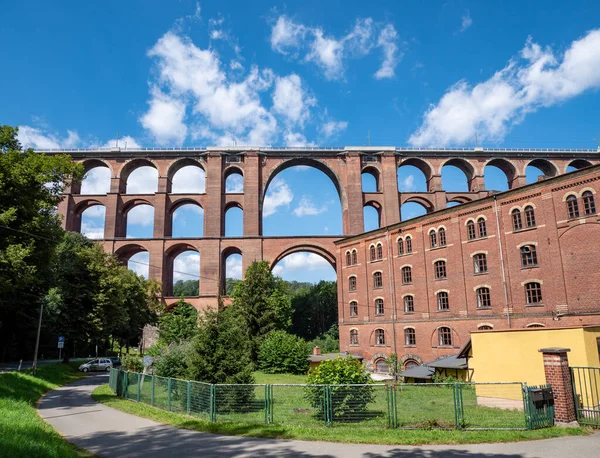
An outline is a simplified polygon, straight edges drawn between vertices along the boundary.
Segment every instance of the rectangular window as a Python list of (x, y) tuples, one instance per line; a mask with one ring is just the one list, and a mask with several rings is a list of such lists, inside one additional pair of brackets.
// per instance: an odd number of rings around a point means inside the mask
[(412, 253), (412, 239), (409, 237), (407, 237), (405, 241), (406, 243), (406, 253)]
[(384, 304), (383, 299), (378, 299), (375, 301), (376, 311), (376, 315), (384, 315)]
[(416, 344), (416, 334), (414, 329), (406, 329), (405, 332), (405, 345), (408, 346), (415, 346)]
[(445, 261), (437, 261), (435, 264), (435, 278), (438, 279), (445, 279), (446, 277), (446, 265)]
[(410, 267), (406, 267), (402, 268), (402, 283), (404, 284), (408, 284), (412, 283), (412, 272)]
[(413, 313), (414, 311), (414, 297), (412, 296), (405, 296), (404, 299), (404, 312), (407, 313)]
[(542, 302), (542, 296), (541, 287), (540, 283), (533, 282), (526, 284), (526, 299), (528, 305), (541, 304)]
[(440, 292), (437, 296), (438, 302), (438, 310), (449, 310), (449, 302), (448, 293), (444, 292)]
[(350, 315), (351, 317), (355, 317), (358, 316), (358, 306), (357, 302), (351, 302), (350, 305)]
[(522, 267), (528, 267), (537, 266), (538, 263), (535, 245), (527, 245), (520, 248), (521, 253)]
[(478, 308), (484, 308), (491, 307), (491, 301), (490, 292), (489, 288), (485, 287), (487, 288), (479, 288), (477, 291), (477, 304)]
[(468, 239), (471, 240), (475, 239), (476, 237), (475, 226), (473, 222), (469, 222), (467, 225)]
[(484, 254), (476, 254), (474, 257), (474, 270), (475, 274), (486, 273), (487, 271), (487, 262), (486, 255)]
[(355, 278), (354, 276), (349, 278), (349, 291), (356, 291), (356, 276)]

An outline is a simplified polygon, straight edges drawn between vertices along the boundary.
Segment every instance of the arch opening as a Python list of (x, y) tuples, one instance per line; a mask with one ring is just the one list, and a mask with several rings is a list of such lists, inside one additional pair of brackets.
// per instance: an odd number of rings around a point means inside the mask
[(373, 203), (368, 203), (363, 206), (363, 210), (364, 230), (366, 232), (377, 229), (381, 226), (381, 210), (379, 206)]
[(378, 170), (372, 167), (367, 167), (362, 170), (361, 176), (361, 184), (363, 193), (374, 193), (379, 191), (379, 174)]
[(583, 159), (577, 159), (570, 162), (567, 167), (566, 169), (566, 173), (578, 170), (585, 167), (591, 166), (592, 164), (591, 162)]
[(432, 211), (432, 208), (426, 207), (424, 203), (414, 200), (410, 200), (401, 205), (400, 213), (401, 215), (401, 221), (409, 220), (417, 217), (422, 216)]
[(106, 209), (104, 205), (96, 204), (87, 208), (81, 213), (80, 218), (81, 220), (80, 233), (90, 239), (104, 239), (104, 233)]
[(183, 165), (174, 172), (171, 179), (171, 193), (178, 194), (201, 194), (206, 192), (206, 173), (199, 165), (195, 164)]
[(526, 175), (526, 183), (529, 184), (534, 183), (545, 177), (553, 177), (557, 175), (557, 171), (555, 166), (549, 161), (544, 159), (535, 159), (529, 163), (526, 167), (525, 171)]
[(111, 182), (111, 170), (103, 163), (100, 165), (95, 165), (86, 171), (85, 175), (81, 183), (80, 194), (83, 195), (103, 195), (110, 192)]
[(473, 167), (465, 161), (460, 159), (451, 159), (444, 164), (441, 170), (442, 184), (442, 188), (447, 192), (466, 192), (470, 191), (470, 184), (474, 175)]
[(172, 238), (190, 238), (203, 237), (204, 219), (204, 211), (201, 206), (195, 203), (186, 203), (177, 207), (172, 213)]
[(334, 173), (325, 165), (316, 160), (304, 159), (293, 159), (282, 164), (272, 172), (266, 185), (262, 205), (262, 219), (263, 235), (269, 236), (332, 235), (339, 235), (343, 233), (342, 212), (342, 202), (344, 198)]
[(505, 191), (511, 188), (516, 175), (516, 169), (510, 162), (503, 159), (494, 159), (487, 163), (484, 169), (484, 181), (486, 190), (499, 191)]
[(222, 267), (221, 284), (222, 294), (226, 296), (231, 296), (234, 288), (237, 283), (243, 279), (243, 262), (241, 250), (235, 247), (229, 247), (222, 252)]
[(126, 238), (152, 238), (154, 231), (154, 206), (147, 204), (140, 204), (132, 207), (126, 213)]
[(225, 237), (243, 237), (243, 210), (240, 206), (236, 204), (231, 204), (225, 211), (225, 222), (223, 230)]
[(415, 158), (410, 158), (403, 161), (397, 169), (398, 188), (399, 192), (428, 192), (428, 183), (432, 175), (431, 167), (423, 160)]
[(232, 172), (231, 170), (226, 176), (225, 183), (225, 193), (230, 194), (239, 194), (244, 193), (244, 178), (241, 172), (234, 168)]
[(125, 194), (155, 194), (158, 190), (158, 170), (152, 166), (144, 165), (136, 168), (127, 175), (126, 188)]
[(187, 247), (184, 251), (178, 250), (170, 256), (172, 260), (170, 264), (171, 272), (170, 295), (178, 297), (182, 296), (187, 297), (199, 296), (200, 286), (200, 253), (196, 250)]
[(120, 248), (115, 252), (115, 256), (125, 265), (131, 270), (137, 274), (147, 279), (149, 278), (150, 268), (150, 260), (149, 253), (146, 248), (140, 245), (127, 245)]

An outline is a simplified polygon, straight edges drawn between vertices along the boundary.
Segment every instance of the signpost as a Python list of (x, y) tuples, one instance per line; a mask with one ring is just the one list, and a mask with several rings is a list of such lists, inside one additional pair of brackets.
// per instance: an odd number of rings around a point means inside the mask
[(143, 357), (142, 362), (144, 367), (140, 384), (140, 391), (143, 384), (144, 378), (147, 373), (149, 366), (153, 365), (154, 360), (152, 356), (148, 355), (147, 355)]
[(58, 339), (59, 358), (59, 360), (61, 359), (62, 349), (64, 348), (65, 338), (64, 336), (59, 336)]

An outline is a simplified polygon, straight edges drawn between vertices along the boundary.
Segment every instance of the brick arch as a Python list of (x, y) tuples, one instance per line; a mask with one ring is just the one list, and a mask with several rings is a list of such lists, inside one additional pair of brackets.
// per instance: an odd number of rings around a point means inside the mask
[(514, 187), (516, 176), (517, 178), (518, 172), (516, 167), (511, 161), (501, 158), (495, 158), (486, 162), (483, 166), (481, 171), (481, 175), (484, 175), (485, 167), (490, 166), (496, 167), (502, 171), (506, 177), (509, 190)]
[[(221, 279), (220, 284), (221, 290), (221, 294), (225, 296), (226, 290), (226, 262), (228, 257), (232, 255), (239, 254), (242, 258), (243, 263), (243, 253), (242, 249), (234, 245), (230, 245), (221, 250), (221, 273), (220, 277)], [(242, 269), (242, 277), (245, 275)]]
[(567, 169), (570, 165), (571, 166), (575, 168), (578, 169), (590, 166), (593, 164), (589, 161), (584, 159), (576, 159), (574, 160), (566, 163), (564, 168), (563, 173), (567, 173)]
[(399, 169), (403, 166), (413, 166), (420, 170), (424, 174), (426, 182), (428, 183), (434, 173), (434, 168), (431, 163), (424, 159), (411, 157), (413, 158), (406, 158), (399, 162), (398, 167)]
[(329, 263), (337, 273), (336, 258), (334, 253), (326, 248), (318, 245), (314, 244), (299, 243), (299, 244), (291, 246), (285, 249), (278, 254), (271, 263), (271, 270), (284, 258), (289, 255), (300, 252), (308, 252), (313, 253), (319, 255), (329, 262)]
[(467, 203), (472, 201), (473, 200), (469, 197), (465, 196), (454, 196), (447, 200), (447, 203), (454, 202), (456, 202), (462, 204)]
[[(188, 205), (195, 205), (199, 207), (204, 211), (204, 207), (202, 202), (198, 199), (193, 198), (189, 197), (182, 197), (172, 202), (168, 208), (168, 212), (164, 227), (165, 227), (165, 236), (173, 236), (173, 231), (174, 221), (173, 219), (177, 210), (183, 206)], [(202, 219), (202, 223), (204, 226), (204, 215)], [(204, 235), (204, 227), (202, 233)]]
[(456, 167), (462, 171), (465, 175), (469, 186), (471, 182), (476, 173), (475, 167), (473, 165), (469, 160), (462, 158), (450, 158), (440, 164), (439, 171), (439, 175), (443, 174), (442, 173), (443, 166), (452, 166)]
[[(114, 175), (112, 164), (108, 161), (102, 159), (94, 158), (81, 161), (79, 163), (83, 165), (84, 171), (84, 177), (90, 170), (101, 167), (109, 169), (111, 179)], [(81, 194), (81, 187), (83, 183), (83, 179), (81, 182), (75, 183), (71, 183), (71, 194)]]
[(434, 210), (434, 205), (432, 201), (428, 198), (423, 196), (417, 196), (413, 195), (405, 199), (402, 199), (401, 204), (402, 205), (406, 203), (412, 202), (417, 203), (421, 205), (425, 208), (427, 213), (433, 212)]
[[(165, 296), (173, 296), (173, 290), (174, 264), (176, 258), (181, 254), (187, 251), (192, 251), (196, 252), (201, 256), (200, 249), (194, 245), (184, 242), (183, 242), (173, 244), (165, 250), (164, 255), (163, 286), (163, 291), (165, 292)], [(194, 277), (189, 277), (190, 281), (196, 278)], [(202, 258), (200, 258), (200, 265), (202, 265)], [(196, 279), (200, 284), (200, 277)], [(199, 271), (198, 275), (200, 275)]]
[[(462, 344), (461, 340), (460, 335), (450, 324), (441, 324), (435, 328), (431, 334), (430, 339), (432, 347), (439, 347), (439, 332), (440, 328), (446, 327), (450, 329), (452, 334), (452, 347), (441, 347), (450, 349), (456, 347), (460, 347)], [(448, 291), (446, 290), (440, 290), (435, 293), (442, 291)]]
[(376, 186), (376, 192), (380, 192), (381, 190), (381, 172), (378, 167), (377, 167), (373, 165), (370, 165), (362, 167), (361, 174), (368, 174), (374, 177)]
[[(205, 174), (205, 180), (208, 181), (208, 175), (205, 164), (199, 159), (187, 157), (176, 160), (169, 164), (166, 175), (167, 177), (167, 192), (172, 192), (172, 188), (173, 180), (177, 172), (183, 168), (188, 166), (192, 166), (200, 168)], [(205, 193), (206, 191), (206, 183), (205, 185)], [(159, 177), (160, 175), (160, 168), (159, 171)]]
[[(127, 244), (120, 247), (114, 252), (115, 257), (121, 261), (122, 263), (126, 265), (130, 258), (135, 255), (142, 252), (151, 252), (144, 244), (136, 243), (130, 243), (132, 244)], [(149, 264), (153, 264), (150, 261)]]
[(86, 199), (78, 203), (75, 208), (75, 213), (80, 219), (82, 213), (89, 208), (93, 207), (98, 205), (105, 206), (105, 203), (96, 199), (91, 198), (93, 199)]
[(133, 208), (138, 206), (141, 205), (149, 205), (153, 207), (154, 209), (154, 203), (147, 199), (137, 198), (136, 198), (128, 201), (123, 205), (122, 209), (122, 213), (125, 218), (126, 218), (127, 213), (133, 209)]
[(523, 175), (527, 174), (526, 173), (526, 167), (531, 166), (538, 168), (545, 176), (553, 177), (559, 174), (559, 171), (555, 164), (549, 160), (540, 158), (527, 162), (523, 171)]
[(129, 160), (123, 164), (117, 172), (118, 179), (119, 177), (122, 182), (126, 183), (129, 176), (133, 171), (140, 167), (149, 166), (154, 168), (159, 172), (159, 167), (157, 163), (151, 159), (145, 158), (135, 158)]

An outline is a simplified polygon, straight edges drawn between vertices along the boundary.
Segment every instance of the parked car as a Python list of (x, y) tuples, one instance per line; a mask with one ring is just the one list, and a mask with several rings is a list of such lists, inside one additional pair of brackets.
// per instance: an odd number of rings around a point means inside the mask
[(119, 367), (122, 365), (121, 361), (119, 357), (112, 357), (108, 358), (110, 359), (112, 363), (112, 367), (117, 368), (115, 367)]
[(79, 366), (79, 370), (83, 372), (96, 371), (109, 371), (113, 366), (111, 359), (107, 358), (96, 358), (85, 363)]

